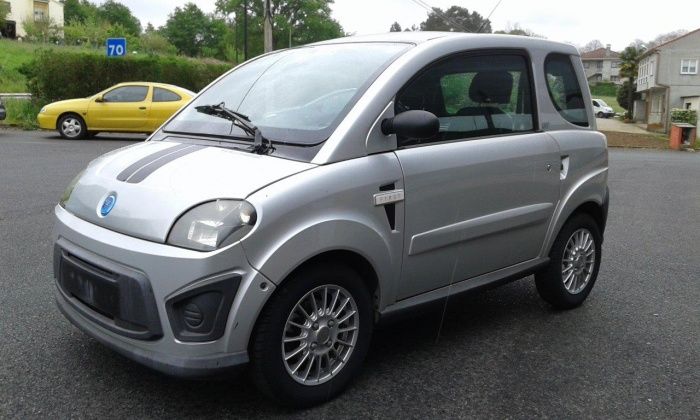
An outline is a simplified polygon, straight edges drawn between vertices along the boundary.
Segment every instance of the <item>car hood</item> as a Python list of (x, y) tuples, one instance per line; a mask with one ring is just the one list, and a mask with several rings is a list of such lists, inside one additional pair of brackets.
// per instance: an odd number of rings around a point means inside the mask
[(64, 109), (69, 108), (74, 109), (87, 108), (88, 104), (90, 100), (89, 98), (82, 98), (80, 99), (72, 99), (55, 102), (51, 103), (46, 106), (47, 109), (55, 108), (59, 108)]
[[(242, 151), (167, 141), (149, 141), (114, 151), (94, 160), (78, 178), (64, 206), (68, 211), (81, 218), (105, 228), (143, 239), (164, 243), (172, 225), (183, 213), (198, 204), (222, 198), (233, 199), (244, 199), (252, 193), (281, 179), (311, 168), (316, 165)], [(105, 216), (101, 216), (101, 209), (106, 198), (111, 195), (117, 196), (111, 211)]]

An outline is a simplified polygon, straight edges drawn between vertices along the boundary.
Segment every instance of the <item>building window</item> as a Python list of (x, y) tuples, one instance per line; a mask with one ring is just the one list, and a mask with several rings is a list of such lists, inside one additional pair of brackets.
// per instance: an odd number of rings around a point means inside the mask
[(618, 61), (612, 61), (612, 68), (616, 68), (619, 67), (619, 63), (621, 62)]
[(603, 67), (603, 63), (602, 61), (598, 61), (596, 64), (598, 70), (601, 70)]
[(584, 61), (584, 68), (588, 69), (589, 67), (590, 69), (590, 63), (586, 61), (585, 63)]
[(698, 59), (682, 59), (681, 62), (681, 74), (697, 74), (698, 66)]
[(612, 80), (614, 82), (619, 81), (619, 76), (613, 75), (611, 75), (611, 82)]

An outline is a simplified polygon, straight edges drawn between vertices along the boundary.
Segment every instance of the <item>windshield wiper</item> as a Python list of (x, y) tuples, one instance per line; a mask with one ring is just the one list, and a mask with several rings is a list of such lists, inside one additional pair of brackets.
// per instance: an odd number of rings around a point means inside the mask
[(195, 107), (198, 112), (226, 119), (230, 121), (237, 127), (253, 138), (254, 142), (251, 151), (258, 154), (265, 154), (274, 150), (272, 141), (263, 136), (259, 128), (252, 124), (248, 116), (226, 108), (225, 103), (223, 102), (217, 105), (203, 105)]

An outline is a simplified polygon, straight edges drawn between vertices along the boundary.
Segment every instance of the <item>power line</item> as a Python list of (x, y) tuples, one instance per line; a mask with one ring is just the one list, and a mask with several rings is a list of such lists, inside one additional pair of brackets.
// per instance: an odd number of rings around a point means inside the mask
[(442, 19), (456, 28), (464, 31), (465, 32), (469, 32), (469, 30), (461, 25), (460, 23), (447, 16), (443, 12), (438, 9), (431, 6), (425, 2), (421, 0), (411, 0), (416, 4), (428, 11), (430, 13), (434, 13)]
[(498, 1), (494, 7), (486, 18), (477, 32), (478, 33), (480, 33), (483, 28), (490, 19), (490, 18), (494, 12), (498, 7), (501, 4), (502, 0), (498, 0)]

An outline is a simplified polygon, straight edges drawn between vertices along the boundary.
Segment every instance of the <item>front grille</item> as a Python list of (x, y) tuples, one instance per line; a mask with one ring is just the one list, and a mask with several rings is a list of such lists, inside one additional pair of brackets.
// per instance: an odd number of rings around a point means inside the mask
[(83, 250), (68, 250), (56, 245), (55, 252), (55, 275), (58, 287), (66, 299), (87, 318), (105, 328), (131, 338), (153, 340), (163, 335), (153, 294), (146, 276)]

